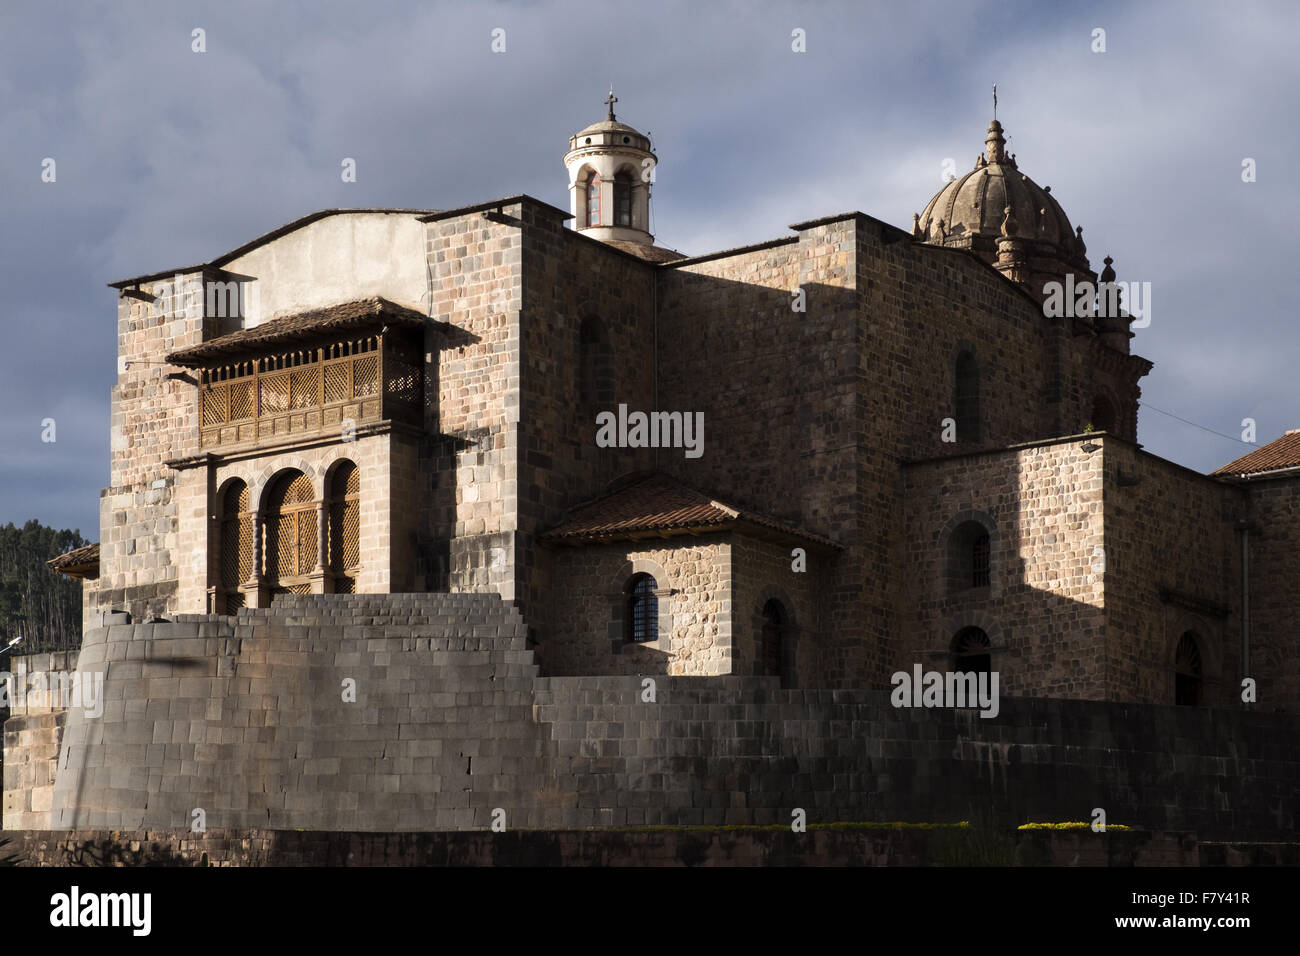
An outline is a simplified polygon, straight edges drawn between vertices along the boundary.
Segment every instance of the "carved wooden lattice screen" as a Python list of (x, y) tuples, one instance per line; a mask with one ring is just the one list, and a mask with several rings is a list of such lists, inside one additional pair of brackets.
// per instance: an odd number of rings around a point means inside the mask
[(318, 550), (317, 511), (310, 480), (299, 471), (281, 477), (272, 495), (266, 518), (267, 538), (265, 572), (273, 594), (290, 593), (301, 594), (310, 593), (311, 587), (307, 575), (316, 567)]
[(222, 498), (221, 523), (219, 531), (220, 561), (218, 612), (232, 614), (245, 603), (244, 594), (237, 589), (251, 577), (253, 549), (253, 525), (248, 487), (241, 481), (235, 481), (227, 489)]
[(356, 586), (356, 570), (360, 564), (360, 543), (359, 510), (360, 484), (359, 468), (349, 460), (337, 466), (331, 477), (329, 514), (330, 536), (329, 568), (334, 575), (334, 590), (338, 593), (354, 593)]

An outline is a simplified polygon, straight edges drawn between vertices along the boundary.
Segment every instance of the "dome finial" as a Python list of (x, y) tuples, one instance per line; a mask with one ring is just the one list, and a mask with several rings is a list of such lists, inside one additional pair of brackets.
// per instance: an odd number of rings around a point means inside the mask
[(613, 88), (611, 83), (608, 97), (603, 101), (608, 107), (607, 121), (615, 121), (614, 103), (618, 102), (618, 98), (614, 94)]
[(996, 122), (997, 102), (997, 87), (994, 83), (992, 88), (993, 98), (993, 118)]
[(1005, 143), (1001, 125), (995, 118), (990, 124), (986, 138), (986, 162), (990, 164), (1000, 164), (1006, 162)]

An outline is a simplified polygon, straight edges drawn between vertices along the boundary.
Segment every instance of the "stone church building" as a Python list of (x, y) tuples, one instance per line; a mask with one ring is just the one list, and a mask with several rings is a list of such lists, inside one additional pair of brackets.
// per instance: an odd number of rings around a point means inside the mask
[(1140, 382), (1153, 365), (1132, 351), (1132, 316), (1114, 307), (1058, 318), (1043, 306), (1054, 282), (1115, 282), (1109, 258), (1100, 276), (1057, 197), (1021, 171), (994, 119), (973, 169), (944, 184), (905, 230), (855, 211), (795, 222), (786, 236), (692, 257), (655, 243), (648, 214), (657, 158), (648, 137), (614, 117), (609, 113), (568, 140), (568, 210), (520, 194), (458, 209), (331, 209), (310, 214), (207, 262), (116, 281), (118, 376), (111, 395), (111, 484), (102, 492), (100, 543), (52, 562), (84, 580), (86, 629), (124, 610), (137, 622), (272, 606), (280, 596), (316, 593), (493, 592), (520, 611), (542, 675), (770, 675), (789, 688), (884, 688), (899, 669), (997, 670), (1005, 696), (1235, 706), (1250, 675), (1262, 709), (1300, 710), (1297, 548), (1300, 544), (1300, 433), (1292, 432), (1207, 476), (1152, 455), (1138, 444)]

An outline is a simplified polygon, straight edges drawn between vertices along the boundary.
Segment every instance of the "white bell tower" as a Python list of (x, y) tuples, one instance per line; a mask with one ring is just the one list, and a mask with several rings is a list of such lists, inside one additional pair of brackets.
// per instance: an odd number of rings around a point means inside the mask
[(649, 138), (615, 118), (614, 104), (618, 101), (611, 90), (605, 102), (608, 108), (607, 119), (587, 127), (571, 137), (569, 150), (563, 158), (569, 177), (569, 188), (575, 229), (596, 239), (630, 241), (652, 245), (653, 237), (649, 230), (649, 199), (657, 157), (651, 152)]

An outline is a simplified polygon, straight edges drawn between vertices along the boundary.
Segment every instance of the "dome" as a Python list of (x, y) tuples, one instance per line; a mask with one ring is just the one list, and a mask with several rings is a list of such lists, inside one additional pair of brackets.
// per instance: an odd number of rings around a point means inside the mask
[(933, 244), (969, 248), (987, 257), (995, 254), (997, 240), (1004, 235), (1020, 239), (1039, 254), (1047, 254), (1067, 263), (1077, 263), (1087, 268), (1081, 230), (1074, 229), (1061, 206), (1050, 193), (1050, 187), (1041, 187), (1019, 170), (1014, 155), (1006, 153), (1001, 124), (995, 119), (989, 127), (985, 153), (979, 156), (972, 171), (949, 182), (933, 197), (919, 216), (914, 217), (913, 235)]
[(650, 153), (650, 142), (648, 137), (629, 125), (612, 119), (607, 119), (588, 126), (570, 138), (570, 152), (586, 148), (603, 149), (628, 149), (646, 153)]

